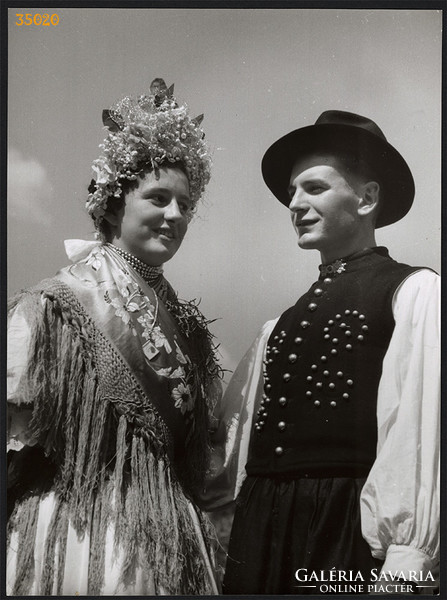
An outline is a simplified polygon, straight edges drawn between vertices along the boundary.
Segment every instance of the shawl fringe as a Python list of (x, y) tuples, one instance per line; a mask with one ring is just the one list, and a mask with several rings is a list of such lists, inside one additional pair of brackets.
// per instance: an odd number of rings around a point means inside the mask
[(56, 280), (47, 280), (37, 288), (23, 293), (11, 302), (11, 309), (20, 301), (29, 313), (32, 330), (28, 368), (21, 380), (19, 397), (34, 407), (30, 425), (32, 433), (50, 461), (58, 466), (52, 487), (56, 500), (51, 522), (46, 535), (44, 561), (41, 575), (36, 574), (33, 556), (39, 505), (46, 492), (32, 491), (17, 502), (9, 524), (10, 532), (17, 531), (19, 538), (14, 596), (29, 594), (35, 575), (40, 582), (39, 595), (61, 594), (69, 523), (73, 526), (79, 538), (90, 535), (88, 595), (99, 595), (104, 585), (106, 534), (112, 521), (115, 528), (114, 551), (120, 550), (125, 557), (119, 581), (125, 586), (135, 582), (138, 568), (146, 579), (147, 594), (185, 595), (210, 593), (211, 588), (198, 536), (182, 486), (172, 469), (167, 451), (170, 445), (170, 433), (116, 352), (98, 330), (68, 287)]

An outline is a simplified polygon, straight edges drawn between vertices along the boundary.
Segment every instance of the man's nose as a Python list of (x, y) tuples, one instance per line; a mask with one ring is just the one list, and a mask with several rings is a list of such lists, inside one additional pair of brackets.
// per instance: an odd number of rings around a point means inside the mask
[(289, 206), (289, 210), (293, 213), (304, 213), (308, 210), (309, 206), (306, 196), (302, 191), (298, 190), (293, 194)]

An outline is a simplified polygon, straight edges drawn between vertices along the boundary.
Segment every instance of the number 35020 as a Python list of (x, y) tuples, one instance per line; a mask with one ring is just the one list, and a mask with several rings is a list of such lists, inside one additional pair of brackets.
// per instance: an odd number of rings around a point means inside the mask
[(55, 26), (59, 24), (59, 16), (55, 13), (51, 15), (47, 14), (41, 14), (37, 13), (33, 15), (31, 14), (21, 14), (17, 13), (18, 21), (16, 21), (16, 25), (20, 26), (22, 25), (51, 26), (51, 25)]

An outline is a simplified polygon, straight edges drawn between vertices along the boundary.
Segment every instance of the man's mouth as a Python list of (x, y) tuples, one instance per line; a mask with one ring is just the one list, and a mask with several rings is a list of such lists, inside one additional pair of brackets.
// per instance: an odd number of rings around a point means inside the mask
[(302, 219), (298, 221), (296, 221), (295, 226), (298, 227), (307, 227), (315, 224), (318, 221), (315, 219)]

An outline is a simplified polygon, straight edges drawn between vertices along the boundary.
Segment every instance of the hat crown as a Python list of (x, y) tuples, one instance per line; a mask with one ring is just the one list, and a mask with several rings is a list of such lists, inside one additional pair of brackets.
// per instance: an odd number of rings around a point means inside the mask
[(340, 125), (359, 128), (367, 131), (381, 138), (382, 140), (387, 141), (385, 136), (375, 122), (368, 118), (354, 113), (343, 111), (333, 110), (329, 110), (324, 112), (320, 115), (314, 125)]

